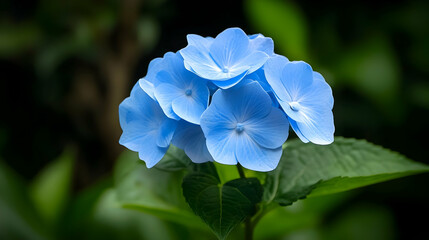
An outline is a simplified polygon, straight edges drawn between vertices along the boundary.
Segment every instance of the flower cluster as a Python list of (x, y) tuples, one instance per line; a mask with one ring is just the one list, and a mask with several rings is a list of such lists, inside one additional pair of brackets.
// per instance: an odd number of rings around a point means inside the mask
[(119, 105), (120, 124), (123, 130), (119, 143), (136, 152), (149, 168), (155, 165), (165, 155), (170, 143), (182, 149), (195, 164), (210, 161), (233, 165), (239, 163), (246, 168), (257, 171), (270, 171), (276, 168), (282, 153), (282, 145), (288, 137), (289, 125), (302, 141), (318, 144), (330, 144), (333, 140), (334, 126), (332, 113), (333, 103), (332, 90), (321, 75), (313, 71), (310, 65), (301, 61), (290, 61), (285, 57), (274, 53), (274, 45), (273, 40), (260, 34), (246, 35), (240, 28), (228, 28), (214, 38), (200, 36), (191, 34), (187, 36), (188, 45), (176, 53), (168, 52), (163, 57), (152, 60), (149, 65), (147, 75), (139, 80), (128, 97)]

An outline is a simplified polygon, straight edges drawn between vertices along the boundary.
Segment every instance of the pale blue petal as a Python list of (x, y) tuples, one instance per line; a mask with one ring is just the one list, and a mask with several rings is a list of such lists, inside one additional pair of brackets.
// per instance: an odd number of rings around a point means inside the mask
[(264, 52), (270, 56), (272, 56), (274, 53), (274, 43), (272, 39), (268, 37), (265, 37), (261, 34), (255, 34), (249, 36), (250, 42), (250, 49), (254, 51), (260, 51)]
[[(211, 134), (216, 132), (219, 128), (223, 128), (229, 131), (235, 130), (236, 124), (236, 119), (232, 112), (229, 111), (220, 104), (219, 103), (219, 108), (214, 104), (212, 99), (212, 104), (204, 112), (201, 117), (200, 124), (203, 131), (206, 137), (210, 136)], [(213, 95), (213, 99), (221, 97), (221, 90), (219, 90)], [(219, 102), (221, 101), (216, 101)]]
[(257, 82), (253, 82), (236, 88), (232, 88), (225, 90), (223, 90), (219, 93), (218, 98), (213, 97), (212, 104), (214, 104), (220, 108), (228, 108), (229, 111), (233, 113), (236, 118), (237, 122), (243, 122), (249, 119), (254, 118), (262, 118), (266, 116), (270, 113), (271, 109), (271, 99), (269, 96)]
[(176, 146), (184, 150), (185, 152), (192, 161), (196, 163), (201, 163), (214, 160), (208, 151), (205, 137), (200, 126), (193, 124), (187, 122), (181, 119), (177, 128), (173, 138), (172, 143)]
[(220, 88), (225, 89), (231, 88), (231, 87), (235, 86), (240, 83), (242, 79), (246, 76), (247, 72), (248, 71), (246, 71), (241, 74), (237, 76), (227, 80), (219, 81), (214, 81), (216, 80), (210, 81), (214, 84)]
[(313, 77), (314, 83), (312, 84), (316, 85), (319, 90), (320, 97), (318, 98), (326, 100), (326, 104), (332, 109), (334, 104), (334, 100), (331, 87), (330, 87), (321, 74), (317, 72), (313, 72)]
[(249, 40), (247, 36), (241, 29), (237, 28), (229, 28), (218, 34), (211, 45), (210, 50), (211, 55), (221, 69), (225, 68), (229, 69), (244, 58), (248, 54)]
[(207, 108), (209, 100), (210, 95), (210, 91), (207, 85), (207, 81), (199, 78), (197, 79), (194, 78), (190, 83), (190, 85), (189, 86), (192, 91), (192, 95), (191, 96), (198, 102), (206, 108)]
[(296, 123), (302, 135), (311, 142), (317, 144), (324, 145), (332, 143), (334, 139), (334, 133), (335, 129), (334, 124), (332, 111), (328, 108), (307, 108), (302, 110), (305, 117), (303, 122), (296, 122)]
[(140, 78), (138, 82), (140, 87), (154, 100), (156, 101), (156, 99), (154, 93), (154, 86), (152, 82), (150, 82), (144, 78)]
[[(164, 55), (164, 68), (157, 75), (156, 82), (154, 83), (155, 87), (162, 83), (166, 83), (174, 85), (179, 88), (184, 88), (191, 79), (197, 78), (197, 76), (185, 69), (184, 65), (184, 61), (182, 57), (179, 53), (171, 53), (171, 52)], [(163, 73), (164, 71), (168, 73), (169, 76)]]
[(181, 118), (192, 123), (196, 124), (200, 124), (200, 119), (202, 114), (205, 110), (207, 106), (208, 105), (203, 105), (202, 103), (197, 101), (192, 97), (184, 95), (183, 95), (173, 100), (172, 104), (172, 108), (175, 113)]
[(259, 145), (243, 132), (237, 139), (236, 148), (236, 157), (238, 162), (244, 167), (251, 170), (264, 172), (274, 170), (277, 166), (280, 160), (282, 153), (282, 148), (270, 149), (262, 147)]
[(139, 152), (140, 158), (145, 161), (148, 167), (151, 167), (161, 159), (167, 149), (163, 147), (159, 147), (156, 141), (161, 133), (168, 140), (174, 131), (174, 126), (170, 126), (164, 127), (165, 123), (171, 120), (166, 117), (158, 104), (143, 91), (138, 83), (137, 83), (131, 92), (131, 95), (120, 104), (119, 109), (120, 124), (123, 131), (119, 143), (123, 145), (131, 150)]
[(178, 121), (172, 119), (166, 118), (165, 118), (160, 127), (158, 131), (158, 135), (156, 141), (157, 145), (160, 147), (167, 147), (169, 146), (177, 126)]
[(267, 92), (269, 95), (272, 101), (272, 106), (278, 108), (280, 107), (278, 106), (280, 106), (278, 101), (275, 95), (272, 91)]
[(165, 114), (166, 115), (170, 118), (177, 120), (181, 118), (173, 111), (172, 106), (172, 102), (177, 98), (183, 95), (183, 91), (180, 89), (170, 84), (163, 83), (161, 84), (155, 88), (155, 96)]
[(309, 141), (301, 132), (298, 126), (297, 127), (297, 123), (292, 119), (288, 118), (289, 122), (291, 126), (291, 127), (296, 134), (302, 142), (306, 143), (310, 142)]
[(199, 49), (203, 49), (207, 51), (209, 51), (210, 47), (213, 42), (214, 39), (210, 37), (204, 37), (194, 34), (188, 34), (187, 37), (187, 41), (189, 45), (193, 45), (197, 47)]
[(203, 49), (202, 50), (193, 45), (189, 45), (183, 49), (179, 51), (183, 58), (185, 63), (184, 65), (188, 70), (193, 72), (203, 78), (210, 79), (225, 79), (225, 73), (223, 73), (221, 69), (212, 58), (208, 52)]
[(126, 147), (131, 150), (139, 153), (139, 158), (145, 162), (147, 167), (150, 168), (160, 161), (165, 154), (168, 148), (163, 148), (158, 146), (153, 139), (156, 137), (150, 134), (147, 135), (142, 135), (138, 138), (134, 139), (134, 141), (128, 142), (124, 142), (122, 135), (120, 140), (120, 144)]
[(289, 62), (288, 59), (280, 55), (276, 55), (274, 56), (269, 58), (265, 64), (264, 67), (264, 73), (267, 81), (276, 97), (283, 100), (284, 101), (290, 101), (290, 98), (291, 99), (282, 82), (282, 76), (283, 70), (286, 64)]
[(156, 58), (152, 60), (151, 61), (149, 64), (146, 76), (145, 77), (146, 81), (147, 81), (153, 84), (154, 82), (154, 78), (155, 78), (157, 73), (162, 69), (163, 65), (163, 58)]
[[(294, 61), (286, 64), (283, 69), (281, 79), (284, 86), (290, 97), (290, 101), (299, 102), (301, 98), (311, 85), (313, 82), (313, 71), (310, 65), (302, 61)], [(282, 99), (285, 100), (287, 99)]]
[(263, 52), (259, 51), (257, 51), (250, 54), (243, 58), (234, 65), (231, 68), (232, 71), (240, 66), (249, 66), (248, 72), (251, 73), (252, 73), (261, 68), (267, 60), (269, 58), (267, 54)]
[(271, 88), (271, 87), (268, 83), (265, 76), (264, 70), (263, 68), (259, 68), (258, 70), (250, 74), (246, 75), (245, 79), (242, 80), (244, 80), (248, 79), (256, 81), (262, 86), (264, 90), (268, 92), (273, 90)]
[(230, 130), (222, 128), (215, 128), (213, 132), (206, 138), (206, 142), (208, 150), (211, 155), (215, 161), (222, 164), (233, 165), (237, 164), (237, 160), (235, 154), (237, 142), (237, 135), (234, 130)]
[[(236, 164), (235, 151), (236, 140), (235, 135), (235, 127), (236, 123), (235, 118), (231, 113), (225, 110), (225, 108), (218, 109), (213, 103), (202, 115), (200, 124), (204, 134), (206, 138), (206, 142), (208, 150), (215, 161), (225, 164)], [(220, 89), (214, 94), (213, 99), (219, 98), (221, 91)]]
[(215, 85), (212, 81), (207, 81), (207, 86), (210, 92), (210, 95), (213, 95), (219, 88), (219, 87)]
[(152, 122), (152, 118), (148, 115), (155, 115), (158, 117), (155, 119), (162, 119), (163, 114), (157, 110), (160, 110), (159, 105), (150, 98), (140, 87), (138, 83), (134, 85), (134, 86), (131, 92), (130, 97), (127, 98), (120, 104), (119, 109), (120, 124), (123, 129), (127, 129), (127, 125), (131, 122), (138, 120), (139, 123), (144, 124)]
[(244, 121), (245, 131), (255, 142), (261, 146), (266, 148), (275, 149), (282, 146), (282, 145), (286, 140), (288, 136), (289, 130), (289, 123), (286, 116), (283, 111), (277, 108), (272, 107), (271, 113), (264, 118), (253, 118), (245, 122)]

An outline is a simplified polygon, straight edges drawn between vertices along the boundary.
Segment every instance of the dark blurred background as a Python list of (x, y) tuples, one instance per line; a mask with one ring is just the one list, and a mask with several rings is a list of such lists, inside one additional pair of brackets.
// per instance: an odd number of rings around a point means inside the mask
[[(116, 159), (124, 149), (117, 143), (121, 132), (118, 121), (118, 105), (126, 97), (134, 83), (146, 74), (147, 66), (151, 59), (162, 56), (166, 51), (177, 51), (186, 46), (186, 34), (191, 33), (213, 37), (226, 28), (235, 26), (240, 27), (249, 34), (261, 33), (274, 39), (276, 52), (294, 60), (303, 60), (311, 64), (314, 70), (322, 73), (333, 88), (335, 100), (334, 114), (337, 136), (361, 138), (399, 152), (416, 161), (429, 164), (427, 155), (429, 122), (429, 2), (424, 0), (410, 1), (279, 1), (271, 0), (219, 1), (129, 0), (83, 0), (65, 1), (49, 0), (19, 1), (5, 0), (0, 2), (0, 110), (0, 156), (2, 167), (26, 185), (32, 185), (40, 173), (68, 151), (73, 153), (73, 166), (70, 171), (69, 194), (70, 199), (110, 176)], [(357, 218), (352, 214), (350, 226), (338, 226), (339, 232), (358, 233), (363, 231), (360, 224), (372, 218), (375, 226), (382, 225), (373, 239), (420, 239), (428, 237), (429, 191), (427, 185), (429, 178), (427, 174), (401, 179), (364, 188), (324, 216), (321, 226), (329, 229), (343, 214), (355, 211)], [(312, 233), (289, 234), (287, 239), (314, 239)], [(9, 220), (2, 219), (1, 210), (9, 209), (7, 204), (0, 208), (0, 226)], [(378, 218), (370, 215), (359, 218), (366, 211), (370, 214), (380, 211)]]

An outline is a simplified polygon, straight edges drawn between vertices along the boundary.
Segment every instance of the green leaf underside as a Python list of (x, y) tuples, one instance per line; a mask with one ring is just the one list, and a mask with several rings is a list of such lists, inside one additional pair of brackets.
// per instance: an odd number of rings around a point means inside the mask
[(261, 201), (262, 193), (262, 187), (256, 178), (236, 179), (221, 185), (219, 177), (203, 173), (192, 173), (185, 177), (183, 183), (183, 193), (189, 205), (193, 210), (215, 233), (219, 239), (225, 239), (231, 231), (248, 217), (252, 216), (256, 210), (256, 204)]
[(182, 196), (181, 185), (184, 173), (183, 171), (163, 171), (153, 168), (148, 170), (145, 165), (140, 163), (138, 159), (137, 154), (126, 150), (123, 155), (119, 158), (115, 168), (114, 177), (115, 189), (118, 200), (122, 207), (137, 210), (154, 215), (163, 219), (186, 225), (190, 227), (202, 229), (208, 229), (198, 217), (194, 215)]
[(306, 144), (296, 140), (289, 141), (285, 144), (283, 155), (278, 167), (273, 171), (268, 173), (265, 185), (264, 202), (269, 203), (273, 201), (283, 205), (289, 205), (298, 200), (310, 196), (318, 196), (330, 194), (348, 190), (405, 176), (429, 171), (429, 167), (423, 164), (412, 161), (397, 153), (373, 144), (363, 140), (347, 139), (338, 136), (332, 144), (324, 146), (315, 145), (310, 143)]

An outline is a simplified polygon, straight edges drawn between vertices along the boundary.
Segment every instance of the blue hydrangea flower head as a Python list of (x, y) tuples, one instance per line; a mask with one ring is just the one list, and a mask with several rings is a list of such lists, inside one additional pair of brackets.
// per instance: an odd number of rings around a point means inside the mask
[(207, 146), (208, 150), (215, 161), (220, 163), (233, 165), (239, 163), (244, 167), (252, 170), (261, 171), (270, 171), (276, 168), (281, 156), (282, 150), (281, 146), (286, 140), (288, 136), (289, 123), (285, 114), (278, 108), (272, 106), (271, 99), (258, 82), (255, 81), (225, 90), (219, 89), (213, 96), (211, 104), (203, 114), (201, 118), (201, 127), (207, 140)]
[(300, 61), (296, 61), (290, 62), (279, 56), (275, 56), (270, 58), (264, 66), (265, 76), (273, 91), (280, 105), (288, 117), (292, 128), (297, 134), (300, 139), (305, 142), (311, 142), (324, 145), (332, 143), (334, 139), (333, 135), (335, 130), (332, 110), (334, 101), (331, 88), (320, 74), (312, 70), (311, 66), (304, 62)]
[(269, 56), (266, 52), (271, 53), (273, 48), (272, 39), (271, 41), (261, 35), (248, 37), (240, 28), (230, 28), (225, 30), (218, 35), (214, 39), (210, 38), (204, 38), (197, 35), (187, 35), (188, 46), (181, 50), (180, 53), (184, 59), (184, 64), (187, 69), (192, 72), (203, 78), (211, 80), (218, 86), (225, 89), (233, 86), (239, 82), (245, 76), (259, 69), (265, 63)]
[(171, 118), (178, 120), (182, 119), (195, 124), (199, 124), (201, 115), (207, 107), (210, 93), (206, 80), (199, 77), (193, 73), (188, 71), (184, 66), (183, 59), (179, 53), (172, 53), (170, 52), (165, 54), (163, 58), (158, 65), (161, 65), (157, 69), (158, 71), (155, 76), (153, 81), (154, 89), (154, 95), (166, 115)]
[(126, 98), (119, 106), (119, 111), (120, 125), (123, 131), (119, 141), (120, 144), (131, 150), (139, 153), (139, 158), (144, 161), (149, 169), (159, 162), (166, 152), (169, 146), (175, 131), (178, 122), (166, 116), (157, 102), (152, 99), (140, 86), (138, 82), (132, 89), (130, 97)]
[(188, 157), (195, 163), (202, 163), (210, 161), (214, 161), (208, 150), (206, 144), (206, 139), (202, 130), (200, 126), (181, 120), (179, 123), (175, 133), (172, 140), (172, 143), (179, 148), (183, 149)]

